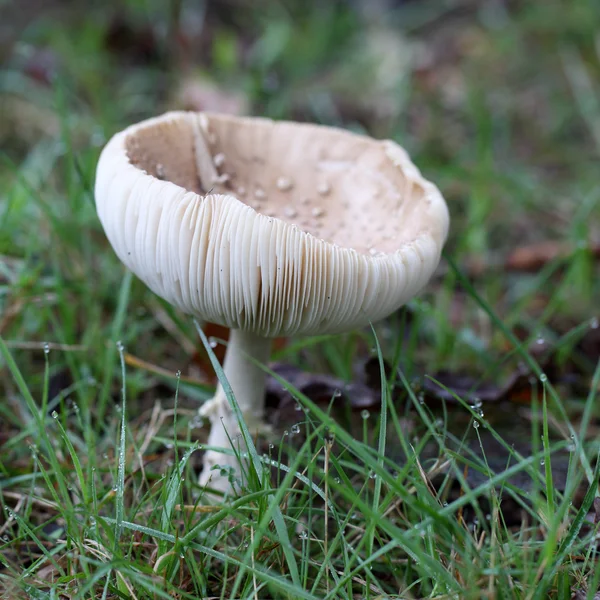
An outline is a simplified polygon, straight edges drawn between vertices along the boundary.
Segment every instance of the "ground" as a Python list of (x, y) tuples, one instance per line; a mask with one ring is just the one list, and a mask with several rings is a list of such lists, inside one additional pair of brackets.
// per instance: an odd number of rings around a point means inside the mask
[[(0, 432), (0, 596), (8, 598), (593, 598), (600, 585), (597, 550), (600, 353), (600, 185), (600, 4), (592, 0), (406, 0), (255, 3), (243, 0), (202, 3), (127, 0), (110, 6), (58, 1), (7, 4), (0, 28)], [(208, 504), (196, 486), (206, 432), (196, 408), (211, 395), (216, 379), (207, 352), (222, 356), (226, 331), (208, 328), (215, 341), (204, 349), (192, 320), (170, 307), (124, 270), (106, 241), (94, 208), (93, 185), (99, 151), (113, 133), (144, 118), (177, 108), (216, 110), (330, 124), (399, 142), (446, 197), (453, 223), (440, 268), (420, 297), (376, 326), (347, 335), (277, 340), (266, 397), (273, 432), (252, 445), (247, 489), (238, 499)]]

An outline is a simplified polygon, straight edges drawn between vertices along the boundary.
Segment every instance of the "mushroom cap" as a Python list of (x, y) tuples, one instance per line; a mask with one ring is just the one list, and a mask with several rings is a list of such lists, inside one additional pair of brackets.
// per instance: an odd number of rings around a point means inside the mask
[(436, 269), (449, 226), (447, 206), (437, 188), (423, 178), (404, 150), (392, 141), (381, 141), (332, 127), (208, 113), (172, 112), (131, 126), (114, 136), (105, 147), (98, 163), (95, 193), (98, 214), (110, 242), (121, 261), (155, 292), (173, 305), (205, 321), (255, 332), (266, 337), (348, 331), (389, 315), (419, 292)]

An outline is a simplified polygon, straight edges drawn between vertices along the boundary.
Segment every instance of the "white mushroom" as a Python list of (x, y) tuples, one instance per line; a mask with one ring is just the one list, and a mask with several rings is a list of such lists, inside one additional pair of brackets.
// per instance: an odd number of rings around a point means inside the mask
[[(178, 112), (147, 120), (114, 135), (103, 151), (98, 165), (95, 194), (98, 213), (107, 236), (120, 260), (157, 294), (185, 312), (232, 329), (223, 369), (252, 435), (263, 425), (265, 377), (254, 361), (268, 362), (272, 337), (343, 332), (366, 325), (390, 314), (419, 292), (436, 268), (449, 225), (447, 207), (437, 188), (423, 178), (402, 149), (391, 141), (379, 141), (338, 129), (319, 126), (212, 114)], [(208, 445), (228, 448), (240, 431), (220, 384), (213, 399), (202, 410), (212, 420)], [(236, 180), (265, 205), (255, 210), (233, 194), (207, 194), (216, 175), (213, 158), (221, 153), (227, 157), (227, 164), (236, 170)], [(206, 452), (200, 482), (227, 493), (231, 485), (214, 465), (229, 466), (241, 473), (235, 457), (214, 451)], [(328, 158), (341, 166), (328, 173), (327, 193), (319, 199), (318, 228), (304, 199), (322, 185), (318, 166)], [(294, 188), (284, 195), (266, 193), (258, 182), (276, 182), (281, 173), (294, 173)], [(160, 162), (168, 178), (162, 182), (151, 174)], [(212, 132), (215, 148), (209, 150), (204, 131)], [(364, 240), (378, 240), (374, 257)], [(378, 233), (382, 227), (397, 239), (389, 241)], [(402, 219), (393, 219), (393, 211), (401, 208)], [(346, 228), (337, 227), (343, 216)], [(373, 190), (381, 190), (372, 200)]]

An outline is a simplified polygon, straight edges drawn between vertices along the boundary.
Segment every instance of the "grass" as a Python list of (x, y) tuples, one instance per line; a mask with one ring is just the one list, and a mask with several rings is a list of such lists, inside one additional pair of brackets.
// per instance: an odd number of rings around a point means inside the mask
[[(6, 65), (0, 75), (2, 159), (0, 165), (0, 594), (2, 598), (553, 598), (592, 597), (600, 585), (597, 546), (599, 340), (598, 335), (599, 266), (592, 247), (600, 234), (597, 162), (600, 119), (599, 11), (594, 2), (549, 0), (543, 3), (414, 2), (368, 18), (346, 3), (267, 3), (265, 10), (214, 3), (205, 12), (174, 4), (128, 2), (115, 9), (48, 8), (24, 21), (18, 9), (11, 9), (15, 27), (0, 42)], [(245, 494), (222, 503), (206, 504), (196, 481), (207, 431), (197, 419), (197, 407), (213, 393), (201, 370), (220, 371), (213, 346), (189, 319), (158, 299), (120, 265), (103, 236), (93, 205), (94, 170), (102, 143), (122, 126), (185, 103), (176, 91), (183, 80), (204, 93), (208, 82), (228, 99), (241, 94), (253, 113), (336, 124), (400, 141), (446, 196), (452, 215), (452, 232), (439, 273), (418, 300), (373, 328), (343, 336), (290, 340), (274, 354), (278, 360), (353, 383), (370, 364), (370, 387), (382, 386), (378, 406), (353, 411), (336, 391), (323, 403), (266, 368), (298, 404), (267, 439), (252, 440), (247, 431), (249, 461)], [(529, 271), (505, 266), (513, 250), (548, 241), (566, 250)], [(525, 382), (495, 403), (476, 400), (480, 382), (495, 387), (521, 369)], [(185, 44), (168, 43), (164, 31), (177, 27), (179, 9)], [(431, 389), (444, 390), (444, 402)]]

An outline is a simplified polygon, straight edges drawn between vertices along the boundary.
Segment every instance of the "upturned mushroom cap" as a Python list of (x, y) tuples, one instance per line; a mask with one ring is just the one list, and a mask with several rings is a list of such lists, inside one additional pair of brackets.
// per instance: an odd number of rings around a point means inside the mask
[(185, 312), (207, 321), (271, 336), (342, 332), (385, 317), (410, 299), (427, 283), (438, 263), (450, 221), (446, 205), (436, 186), (425, 180), (401, 147), (390, 141), (380, 141), (331, 127), (202, 113), (174, 112), (136, 124), (115, 135), (103, 150), (98, 166), (95, 193), (98, 214), (108, 238), (120, 260), (156, 293)]

